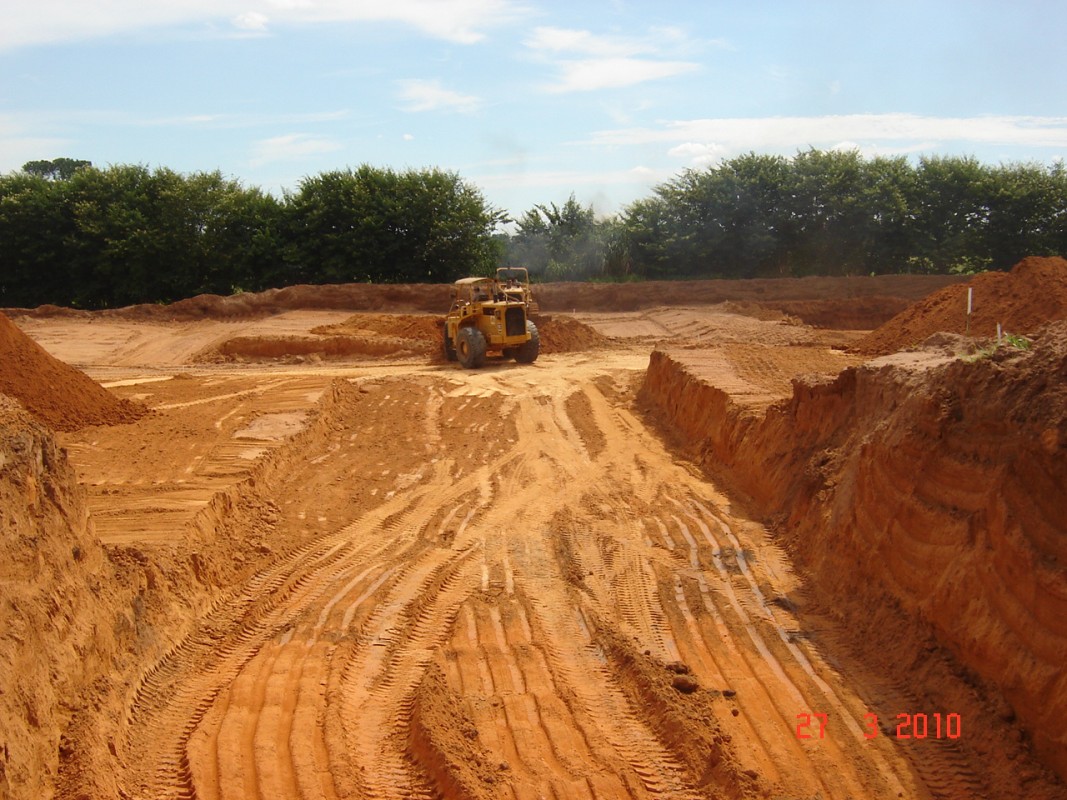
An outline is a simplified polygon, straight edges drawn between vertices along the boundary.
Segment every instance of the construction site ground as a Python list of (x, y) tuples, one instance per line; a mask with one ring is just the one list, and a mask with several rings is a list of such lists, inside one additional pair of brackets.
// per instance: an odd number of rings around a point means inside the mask
[[(78, 367), (119, 397), (145, 404), (151, 412), (132, 424), (90, 427), (57, 435), (84, 486), (92, 524), (104, 548), (165, 566), (179, 555), (206, 573), (190, 614), (141, 633), (146, 659), (125, 677), (125, 688), (102, 693), (93, 721), (111, 754), (67, 763), (61, 787), (116, 786), (128, 797), (269, 798), (772, 798), (776, 800), (979, 797), (990, 767), (952, 735), (932, 736), (934, 713), (946, 727), (953, 708), (899, 708), (929, 715), (930, 737), (900, 739), (894, 717), (872, 725), (868, 713), (894, 695), (902, 676), (864, 669), (845, 627), (820, 610), (817, 587), (796, 569), (772, 531), (655, 425), (636, 400), (653, 348), (676, 350), (690, 368), (755, 413), (788, 396), (797, 373), (836, 373), (865, 359), (843, 351), (860, 333), (812, 328), (778, 314), (741, 314), (721, 306), (672, 306), (627, 312), (590, 311), (551, 315), (578, 340), (527, 365), (495, 361), (475, 372), (441, 360), (427, 333), (419, 346), (327, 352), (290, 344), (348, 329), (350, 341), (397, 336), (384, 313), (296, 310), (243, 321), (169, 321), (56, 315), (18, 318), (18, 326), (58, 359)], [(1036, 795), (1060, 797), (1060, 784), (1050, 779)], [(595, 347), (582, 347), (582, 324), (598, 334)], [(171, 580), (161, 567), (147, 582)], [(93, 776), (106, 763), (114, 774)]]

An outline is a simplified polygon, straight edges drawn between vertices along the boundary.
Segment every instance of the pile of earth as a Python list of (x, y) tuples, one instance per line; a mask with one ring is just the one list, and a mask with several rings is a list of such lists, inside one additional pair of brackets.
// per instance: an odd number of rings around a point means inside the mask
[[(428, 358), (442, 360), (443, 317), (429, 314), (364, 314), (360, 313), (339, 323), (313, 328), (308, 336), (249, 336), (235, 337), (214, 345), (195, 355), (193, 360), (198, 362), (253, 361), (306, 361), (372, 358)], [(540, 336), (542, 354), (549, 354), (602, 349), (613, 345), (613, 341), (587, 325), (568, 316), (542, 315), (535, 318)]]
[[(856, 343), (854, 351), (866, 355), (883, 355), (916, 345), (937, 332), (965, 333), (977, 337), (995, 337), (998, 322), (1004, 331), (1020, 334), (1031, 333), (1050, 321), (1067, 318), (1067, 261), (1059, 257), (1028, 257), (1020, 262), (1009, 272), (991, 272), (980, 274), (966, 283), (944, 287), (911, 306)], [(972, 289), (972, 313), (968, 322), (966, 310), (968, 289)]]
[(111, 425), (133, 422), (147, 412), (144, 407), (113, 395), (80, 371), (54, 358), (26, 335), (5, 316), (0, 314), (0, 392), (16, 399), (35, 417), (55, 430), (70, 431), (91, 425)]
[(440, 343), (442, 321), (441, 317), (425, 314), (418, 315), (408, 314), (368, 314), (355, 315), (340, 323), (316, 327), (310, 332), (325, 336), (341, 335), (348, 336), (373, 335), (415, 340), (436, 344)]
[[(654, 351), (640, 395), (647, 408), (689, 452), (775, 526), (817, 592), (814, 605), (845, 622), (867, 668), (899, 678), (896, 697), (883, 697), (871, 711), (891, 717), (902, 711), (956, 713), (969, 722), (965, 746), (986, 769), (984, 796), (1060, 797), (1061, 786), (1031, 756), (1067, 779), (1067, 676), (1062, 669), (1067, 652), (1067, 463), (1067, 322), (1056, 322), (1036, 332), (1032, 350), (1006, 346), (965, 358), (946, 357), (941, 346), (930, 357), (850, 367), (836, 376), (795, 379), (792, 396), (757, 414), (686, 367), (687, 352)], [(1025, 264), (1011, 279), (1058, 267), (1055, 260)]]
[(540, 315), (534, 319), (537, 326), (540, 340), (540, 352), (546, 354), (577, 352), (605, 349), (616, 346), (614, 340), (600, 333), (590, 326), (567, 315)]
[[(580, 283), (568, 282), (535, 284), (532, 291), (541, 310), (548, 312), (605, 311), (634, 311), (669, 305), (712, 305), (732, 301), (780, 312), (819, 327), (871, 329), (931, 292), (964, 279), (958, 276), (884, 275), (853, 277), (822, 277), (734, 280), (651, 281), (624, 283)], [(10, 310), (28, 316), (76, 316), (98, 314), (104, 317), (151, 321), (188, 321), (206, 319), (245, 319), (262, 317), (297, 309), (344, 310), (369, 313), (383, 312), (443, 314), (450, 305), (450, 284), (362, 284), (300, 285), (230, 296), (202, 295), (165, 305), (146, 304), (94, 312), (61, 308), (48, 305), (31, 310)]]

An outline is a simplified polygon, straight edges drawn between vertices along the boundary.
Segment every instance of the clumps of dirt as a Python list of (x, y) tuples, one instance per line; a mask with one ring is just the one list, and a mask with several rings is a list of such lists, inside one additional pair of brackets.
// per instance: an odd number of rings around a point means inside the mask
[(666, 664), (664, 669), (673, 674), (671, 681), (672, 687), (685, 694), (691, 694), (700, 688), (699, 683), (686, 663), (678, 661), (674, 661)]
[(72, 431), (91, 425), (113, 425), (133, 422), (148, 412), (144, 406), (116, 397), (80, 371), (56, 359), (26, 335), (5, 316), (0, 313), (0, 361), (3, 365), (0, 375), (0, 393), (17, 399), (35, 417), (55, 430)]
[[(854, 351), (866, 355), (884, 355), (917, 345), (936, 332), (948, 332), (985, 337), (995, 337), (998, 322), (1007, 331), (1014, 333), (1029, 333), (1051, 321), (1067, 318), (1067, 261), (1059, 257), (1028, 257), (1020, 262), (1009, 272), (989, 272), (978, 275), (968, 282), (943, 288), (907, 308), (854, 345)], [(972, 312), (968, 328), (967, 313), (967, 288), (973, 291)]]
[(408, 749), (413, 760), (420, 765), (442, 797), (487, 800), (501, 796), (499, 777), (502, 765), (493, 763), (480, 743), (477, 727), (465, 712), (459, 699), (449, 685), (441, 667), (431, 661), (417, 688), (412, 710)]
[[(632, 642), (616, 634), (607, 625), (597, 625), (597, 644), (614, 664), (620, 687), (636, 708), (641, 708), (660, 740), (695, 775), (700, 776), (700, 784), (707, 792), (708, 797), (734, 797), (763, 796), (754, 777), (742, 771), (733, 752), (730, 735), (722, 730), (717, 716), (720, 712), (727, 713), (719, 692), (700, 688), (681, 662), (664, 664), (636, 649)], [(678, 688), (676, 683), (680, 678), (685, 688)]]
[(577, 352), (610, 348), (615, 346), (614, 341), (591, 327), (569, 316), (540, 315), (534, 318), (540, 338), (540, 353), (547, 354)]
[(1032, 756), (1067, 778), (1067, 688), (1062, 667), (1067, 645), (1067, 444), (1067, 321), (1039, 330), (1030, 351), (1007, 346), (959, 358), (943, 353), (953, 340), (933, 339), (937, 357), (898, 364), (871, 363), (846, 369), (835, 378), (795, 379), (792, 396), (756, 416), (733, 402), (729, 393), (704, 381), (662, 350), (653, 353), (640, 398), (687, 442), (694, 456), (775, 525), (802, 570), (810, 575), (820, 604), (857, 634), (867, 667), (878, 672), (916, 707), (909, 711), (957, 713), (969, 721), (967, 739), (958, 745), (992, 797), (1019, 793), (1018, 776), (1025, 773), (1027, 797), (1060, 797)]

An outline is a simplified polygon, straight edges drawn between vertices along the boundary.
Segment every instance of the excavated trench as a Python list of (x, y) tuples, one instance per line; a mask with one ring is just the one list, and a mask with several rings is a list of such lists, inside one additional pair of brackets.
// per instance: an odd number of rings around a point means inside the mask
[[(891, 690), (870, 702), (882, 720), (901, 713), (960, 714), (968, 735), (949, 743), (976, 782), (945, 790), (948, 796), (1039, 796), (1040, 768), (1025, 765), (1029, 741), (1038, 759), (1063, 776), (1067, 771), (1067, 738), (1063, 722), (1067, 701), (1067, 541), (1064, 537), (1067, 475), (1067, 324), (1046, 327), (1031, 351), (1009, 348), (968, 358), (946, 358), (940, 352), (847, 369), (835, 378), (795, 380), (792, 397), (757, 414), (700, 377), (686, 352), (654, 352), (642, 388), (642, 400), (700, 464), (746, 498), (758, 516), (771, 520), (798, 567), (810, 578), (816, 611), (842, 621), (854, 634), (849, 644), (861, 663), (889, 679)], [(920, 770), (952, 785), (952, 766), (942, 770), (934, 760)], [(922, 755), (942, 755), (936, 743)]]
[[(113, 395), (151, 410), (122, 425), (89, 426), (57, 437), (10, 404), (0, 404), (0, 523), (6, 620), (0, 644), (0, 732), (0, 796), (27, 797), (851, 798), (1066, 797), (1063, 725), (1067, 588), (1063, 531), (1067, 328), (1049, 328), (1030, 351), (982, 352), (967, 360), (937, 352), (858, 366), (802, 326), (691, 310), (641, 320), (737, 335), (715, 346), (702, 339), (652, 352), (615, 337), (592, 352), (577, 349), (581, 328), (560, 326), (560, 350), (529, 367), (496, 366), (471, 374), (433, 362), (168, 366), (112, 380)], [(427, 321), (336, 317), (317, 335), (286, 321), (299, 335), (393, 336), (430, 337)], [(179, 324), (174, 353), (190, 354), (235, 338)], [(790, 398), (782, 388), (800, 364), (838, 377), (795, 381)], [(86, 362), (124, 364), (143, 349)]]

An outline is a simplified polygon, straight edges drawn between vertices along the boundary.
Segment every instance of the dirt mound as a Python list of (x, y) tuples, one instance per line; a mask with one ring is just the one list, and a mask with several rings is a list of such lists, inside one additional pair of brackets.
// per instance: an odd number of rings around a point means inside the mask
[(5, 316), (0, 313), (0, 361), (3, 365), (0, 375), (0, 393), (16, 398), (37, 418), (57, 430), (68, 431), (91, 425), (109, 425), (133, 422), (146, 412), (143, 407), (114, 396), (80, 371), (54, 358), (27, 336)]
[[(1067, 777), (1067, 682), (1062, 671), (1067, 644), (1067, 496), (1062, 491), (1067, 475), (1067, 323), (1057, 323), (1041, 332), (1031, 352), (1005, 347), (987, 358), (955, 359), (934, 367), (868, 366), (847, 369), (834, 379), (795, 381), (793, 396), (759, 415), (738, 407), (727, 393), (698, 379), (668, 353), (654, 352), (641, 395), (691, 447), (708, 469), (720, 472), (770, 518), (776, 519), (800, 566), (815, 577), (821, 603), (855, 627), (866, 662), (884, 674), (898, 674), (900, 695), (875, 713), (958, 713), (968, 721), (968, 743), (978, 757), (1009, 746), (1008, 761), (1025, 756), (1027, 736), (1045, 764)], [(1013, 796), (1023, 779), (1028, 797), (1057, 797), (1039, 768), (988, 762), (979, 796)], [(1028, 733), (1005, 728), (1017, 719)]]
[[(623, 284), (577, 283), (573, 282), (534, 284), (534, 297), (545, 312), (600, 311), (631, 311), (667, 305), (712, 305), (729, 301), (757, 305), (796, 317), (809, 324), (827, 327), (870, 329), (899, 311), (907, 303), (924, 297), (932, 291), (964, 279), (958, 276), (889, 275), (862, 277), (822, 277), (738, 280), (654, 281)], [(451, 287), (447, 284), (337, 284), (333, 285), (299, 285), (231, 296), (201, 295), (166, 305), (146, 304), (96, 312), (81, 311), (46, 305), (33, 310), (19, 309), (18, 314), (39, 317), (100, 315), (104, 317), (146, 321), (257, 318), (297, 309), (407, 312), (441, 314), (448, 308)], [(862, 313), (857, 313), (856, 298), (865, 298)]]
[(1058, 257), (1029, 257), (1020, 262), (1008, 273), (994, 272), (980, 274), (966, 283), (943, 288), (904, 310), (855, 345), (855, 351), (867, 355), (884, 355), (918, 344), (934, 333), (942, 332), (967, 333), (967, 288), (973, 289), (973, 301), (969, 332), (971, 336), (995, 337), (997, 322), (1012, 333), (1029, 333), (1049, 322), (1067, 317), (1067, 261)]
[(432, 351), (429, 344), (423, 341), (389, 336), (332, 336), (312, 337), (290, 336), (247, 336), (233, 338), (193, 355), (192, 361), (214, 363), (240, 361), (268, 361), (299, 362), (320, 360), (426, 356)]
[[(310, 332), (318, 336), (251, 336), (235, 337), (202, 351), (192, 358), (196, 362), (261, 361), (296, 361), (363, 358), (368, 357), (428, 357), (443, 361), (440, 344), (442, 335), (443, 317), (427, 314), (417, 315), (356, 314), (343, 322), (315, 328)], [(612, 340), (585, 324), (567, 316), (541, 316), (536, 318), (541, 341), (541, 352), (545, 354), (586, 351), (614, 346)]]
[(608, 348), (614, 346), (613, 340), (585, 324), (568, 316), (554, 316), (542, 315), (534, 319), (537, 326), (540, 339), (540, 352), (546, 354), (576, 352)]
[(327, 336), (364, 336), (368, 334), (429, 342), (436, 346), (440, 343), (443, 317), (436, 315), (418, 314), (357, 314), (341, 323), (313, 328), (311, 333)]

